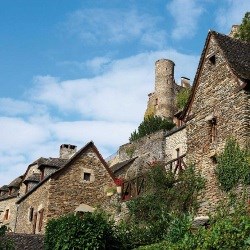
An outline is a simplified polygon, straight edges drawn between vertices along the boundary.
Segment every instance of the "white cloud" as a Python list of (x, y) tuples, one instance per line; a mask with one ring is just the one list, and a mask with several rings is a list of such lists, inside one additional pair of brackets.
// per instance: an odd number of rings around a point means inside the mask
[(224, 7), (219, 9), (217, 13), (217, 17), (216, 20), (218, 25), (220, 29), (227, 30), (228, 32), (226, 33), (229, 33), (232, 26), (232, 25), (237, 24), (241, 24), (242, 19), (247, 11), (250, 11), (250, 1), (248, 0), (225, 0), (224, 2), (225, 6)]
[[(128, 42), (134, 39), (140, 41), (145, 45), (161, 47), (165, 45), (166, 37), (166, 32), (163, 30), (159, 30), (158, 22), (160, 21), (160, 17), (156, 18), (144, 13), (138, 13), (136, 10), (124, 11), (117, 9), (83, 9), (70, 14), (65, 26), (68, 32), (81, 38), (84, 42), (90, 44), (97, 43), (115, 43)], [(158, 39), (156, 44), (155, 36)]]
[[(64, 143), (76, 144), (79, 148), (92, 139), (100, 151), (105, 157), (117, 150), (120, 145), (127, 142), (131, 132), (136, 128), (143, 118), (147, 102), (147, 94), (154, 90), (154, 62), (160, 58), (168, 58), (174, 61), (176, 65), (176, 80), (183, 76), (193, 78), (198, 61), (198, 56), (186, 55), (170, 49), (160, 51), (144, 53), (122, 59), (110, 61), (103, 74), (90, 78), (63, 81), (53, 76), (35, 76), (33, 89), (26, 94), (26, 101), (16, 101), (9, 99), (5, 100), (13, 110), (20, 108), (16, 115), (26, 113), (25, 117), (11, 117), (10, 113), (0, 117), (0, 125), (1, 129), (0, 138), (0, 185), (8, 183), (17, 176), (23, 174), (27, 166), (39, 157), (57, 157), (60, 145)], [(52, 112), (56, 108), (68, 117), (73, 113), (78, 117), (62, 121), (59, 114)], [(46, 107), (44, 112), (36, 112), (35, 107)]]
[(184, 38), (186, 39), (190, 38), (194, 36), (197, 29), (199, 18), (204, 11), (203, 7), (200, 5), (199, 1), (195, 0), (172, 0), (167, 6), (167, 10), (170, 11), (170, 12), (173, 17), (175, 21), (175, 26), (173, 31), (172, 32), (172, 37), (175, 39), (180, 39)]

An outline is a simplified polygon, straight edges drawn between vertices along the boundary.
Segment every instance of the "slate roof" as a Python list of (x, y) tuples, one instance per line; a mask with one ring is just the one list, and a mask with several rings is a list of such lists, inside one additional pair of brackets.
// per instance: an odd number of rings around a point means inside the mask
[(19, 188), (21, 184), (22, 180), (22, 177), (24, 176), (20, 176), (18, 177), (11, 182), (8, 186), (8, 187), (12, 187)]
[(9, 191), (8, 186), (7, 185), (3, 185), (0, 189), (0, 191)]
[(68, 160), (69, 159), (53, 158), (44, 158), (42, 157), (37, 160), (38, 168), (40, 168), (42, 166), (46, 166), (53, 167), (58, 169), (64, 165)]
[(113, 165), (113, 166), (110, 167), (110, 169), (111, 169), (113, 173), (115, 173), (121, 169), (126, 166), (130, 163), (134, 161), (137, 157), (133, 158), (132, 158), (128, 160), (123, 161)]
[(211, 33), (215, 38), (218, 43), (218, 44), (224, 53), (229, 65), (234, 73), (240, 78), (244, 80), (250, 80), (250, 43), (221, 34), (214, 31), (211, 31)]
[(31, 175), (27, 177), (29, 178), (25, 179), (24, 183), (27, 182), (39, 182), (40, 181), (40, 177), (41, 177), (40, 173), (34, 173)]

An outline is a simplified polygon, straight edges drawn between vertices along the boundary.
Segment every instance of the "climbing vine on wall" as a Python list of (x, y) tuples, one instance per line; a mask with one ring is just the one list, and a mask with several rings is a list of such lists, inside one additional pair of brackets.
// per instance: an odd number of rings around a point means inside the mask
[(178, 109), (183, 109), (186, 105), (188, 101), (189, 97), (191, 93), (191, 88), (185, 88), (183, 89), (177, 94), (176, 99)]
[(233, 188), (240, 184), (250, 184), (250, 165), (248, 159), (249, 154), (247, 150), (241, 149), (235, 139), (229, 138), (226, 143), (224, 151), (218, 156), (218, 163), (215, 170), (221, 189), (225, 191), (229, 191)]

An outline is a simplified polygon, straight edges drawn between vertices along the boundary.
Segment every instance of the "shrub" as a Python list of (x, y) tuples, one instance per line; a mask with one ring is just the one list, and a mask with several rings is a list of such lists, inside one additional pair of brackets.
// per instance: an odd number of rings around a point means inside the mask
[(5, 234), (7, 230), (7, 228), (4, 224), (4, 226), (1, 226), (0, 229), (0, 250), (13, 250), (15, 249), (14, 245), (12, 241), (6, 238), (5, 239)]
[(118, 240), (113, 222), (110, 222), (107, 217), (103, 212), (95, 212), (93, 213), (85, 213), (83, 217), (81, 217), (74, 215), (67, 215), (57, 219), (53, 219), (49, 221), (46, 227), (45, 240), (45, 249), (49, 250), (54, 249), (52, 250), (90, 249), (120, 249), (120, 244)]
[(140, 124), (138, 128), (138, 133), (135, 129), (134, 133), (133, 131), (129, 139), (130, 143), (132, 141), (134, 141), (146, 135), (148, 135), (157, 131), (162, 130), (160, 129), (168, 130), (172, 129), (175, 125), (168, 119), (157, 116), (149, 116), (143, 119), (145, 120)]

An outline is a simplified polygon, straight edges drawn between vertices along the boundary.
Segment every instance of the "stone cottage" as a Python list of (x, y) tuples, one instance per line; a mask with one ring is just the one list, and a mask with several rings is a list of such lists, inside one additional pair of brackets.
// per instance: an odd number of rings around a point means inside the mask
[(208, 34), (194, 81), (192, 93), (188, 103), (180, 118), (186, 123), (187, 141), (187, 161), (195, 164), (207, 181), (205, 191), (200, 200), (201, 202), (200, 214), (206, 214), (214, 209), (218, 201), (223, 198), (223, 193), (219, 190), (214, 171), (216, 163), (216, 157), (222, 150), (228, 137), (234, 137), (243, 148), (249, 143), (250, 135), (250, 44), (210, 30)]
[[(64, 214), (79, 212), (93, 211), (96, 206), (105, 207), (109, 207), (110, 198), (106, 194), (106, 189), (110, 186), (114, 186), (114, 177), (108, 166), (95, 146), (93, 142), (90, 142), (81, 149), (72, 155), (69, 159), (65, 161), (61, 159), (40, 159), (28, 168), (26, 173), (33, 172), (29, 177), (24, 178), (23, 184), (26, 187), (21, 189), (26, 193), (17, 200), (17, 220), (15, 232), (20, 233), (33, 233), (44, 234), (45, 226), (49, 219), (58, 217)], [(68, 157), (68, 154), (63, 154), (62, 151), (69, 149), (69, 145), (61, 145), (61, 157)], [(40, 173), (34, 172), (34, 166), (39, 169)], [(40, 179), (37, 178), (39, 173)]]
[(16, 202), (18, 198), (19, 194), (19, 191), (22, 180), (22, 176), (20, 176), (12, 181), (9, 185), (5, 185), (0, 188), (0, 226), (5, 225), (8, 227), (9, 231), (14, 231), (16, 220)]

